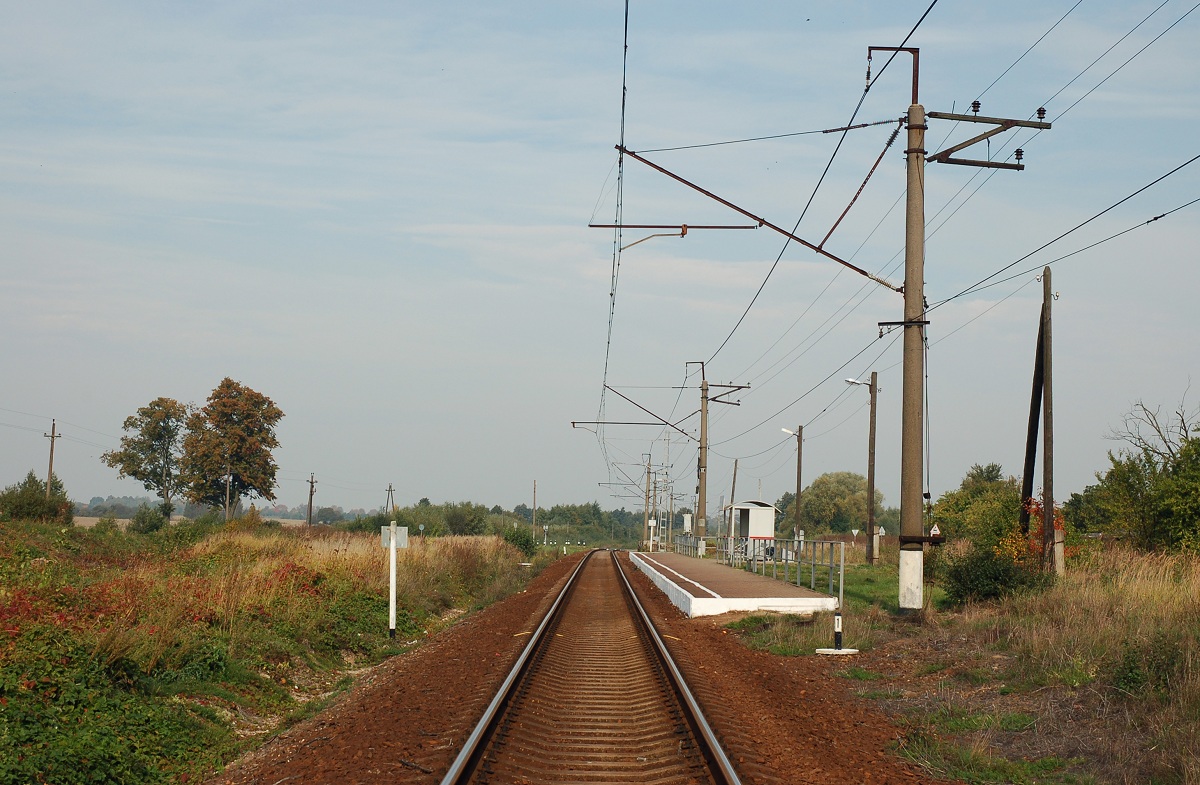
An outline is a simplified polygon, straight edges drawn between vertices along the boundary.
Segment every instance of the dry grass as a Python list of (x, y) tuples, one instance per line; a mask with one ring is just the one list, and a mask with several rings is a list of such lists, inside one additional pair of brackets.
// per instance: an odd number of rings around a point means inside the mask
[[(172, 668), (217, 632), (227, 644), (229, 656), (235, 657), (256, 644), (264, 618), (292, 630), (305, 630), (318, 622), (320, 597), (369, 596), (386, 599), (388, 583), (388, 555), (376, 535), (338, 533), (308, 537), (268, 532), (229, 530), (214, 534), (176, 555), (171, 564), (137, 562), (88, 588), (93, 607), (100, 609), (89, 621), (97, 656), (108, 664), (128, 657), (149, 671), (161, 664)], [(397, 603), (402, 612), (421, 619), (437, 617), (451, 607), (483, 604), (516, 590), (525, 575), (514, 566), (519, 559), (512, 548), (494, 537), (411, 538), (409, 548), (397, 551)]]
[(965, 626), (1018, 656), (1031, 683), (1064, 686), (1080, 693), (1079, 704), (1129, 727), (1111, 736), (1110, 761), (1103, 767), (1128, 782), (1144, 781), (1149, 776), (1163, 782), (1200, 783), (1200, 630), (1200, 560), (1185, 555), (1139, 554), (1125, 549), (1088, 554), (1048, 591), (1011, 598), (1000, 607), (980, 607), (964, 612)]

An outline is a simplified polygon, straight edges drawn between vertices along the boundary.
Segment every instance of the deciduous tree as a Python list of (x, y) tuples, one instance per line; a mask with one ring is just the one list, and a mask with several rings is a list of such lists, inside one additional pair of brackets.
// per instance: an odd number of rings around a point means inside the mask
[(205, 406), (189, 417), (183, 447), (181, 474), (187, 488), (186, 495), (192, 501), (226, 509), (226, 519), (243, 497), (255, 496), (274, 501), (277, 466), (270, 452), (279, 446), (274, 427), (284, 415), (270, 398), (227, 377), (214, 389)]
[[(806, 532), (824, 531), (845, 532), (865, 526), (867, 509), (866, 480), (862, 475), (851, 472), (831, 472), (820, 476), (800, 494), (801, 520)], [(881, 492), (876, 491), (875, 506), (878, 511), (883, 497)]]
[(993, 463), (985, 466), (975, 464), (968, 471), (958, 489), (941, 495), (933, 509), (933, 519), (946, 536), (966, 538), (980, 545), (991, 547), (1010, 532), (1019, 520), (1021, 510), (1020, 483), (1016, 477), (1003, 477), (1001, 465)]
[(127, 434), (121, 438), (120, 449), (107, 452), (100, 457), (103, 463), (118, 470), (120, 477), (129, 476), (141, 482), (146, 489), (155, 492), (163, 501), (161, 510), (168, 518), (173, 509), (172, 499), (182, 487), (179, 468), (184, 435), (188, 418), (192, 412), (191, 406), (166, 397), (158, 397), (124, 420), (123, 429)]

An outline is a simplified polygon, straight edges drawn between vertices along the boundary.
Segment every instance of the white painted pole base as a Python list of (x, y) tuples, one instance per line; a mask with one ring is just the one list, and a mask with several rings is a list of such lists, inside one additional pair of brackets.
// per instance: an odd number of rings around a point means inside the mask
[(901, 550), (899, 556), (899, 606), (902, 611), (911, 610), (919, 610), (923, 608), (923, 550)]

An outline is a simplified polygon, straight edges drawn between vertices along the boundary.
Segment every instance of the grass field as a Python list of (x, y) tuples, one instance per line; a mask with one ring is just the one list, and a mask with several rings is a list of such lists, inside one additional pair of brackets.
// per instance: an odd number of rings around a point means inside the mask
[(46, 524), (0, 522), (0, 783), (181, 782), (195, 779), (287, 723), (305, 715), (350, 682), (346, 675), (415, 643), (452, 616), (520, 590), (533, 571), (517, 566), (525, 557), (496, 537), (415, 538), (399, 556), (397, 639), (388, 639), (387, 556), (376, 534), (206, 526), (188, 523), (173, 525), (151, 535), (127, 534), (114, 527), (60, 527)]

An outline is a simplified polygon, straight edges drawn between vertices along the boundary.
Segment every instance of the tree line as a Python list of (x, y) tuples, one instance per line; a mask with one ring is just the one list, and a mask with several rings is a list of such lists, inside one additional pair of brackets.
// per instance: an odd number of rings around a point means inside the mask
[[(124, 421), (120, 447), (102, 455), (102, 462), (137, 480), (162, 500), (157, 510), (166, 520), (181, 501), (191, 509), (223, 509), (227, 520), (246, 498), (275, 499), (277, 467), (271, 453), (279, 444), (274, 430), (284, 415), (271, 399), (229, 378), (224, 378), (201, 407), (164, 397), (156, 398)], [(1054, 514), (1070, 538), (1090, 533), (1121, 539), (1142, 550), (1200, 550), (1200, 439), (1195, 438), (1200, 412), (1181, 405), (1168, 415), (1139, 401), (1109, 436), (1123, 445), (1107, 454), (1109, 465), (1081, 492), (1073, 493)], [(511, 510), (469, 502), (434, 505), (427, 498), (394, 514), (416, 534), (424, 524), (426, 535), (503, 533), (522, 529), (542, 541), (621, 545), (642, 541), (643, 511), (603, 510), (597, 502), (556, 505), (536, 511), (521, 503)], [(1013, 528), (1023, 512), (1019, 478), (1005, 475), (999, 463), (973, 464), (958, 487), (943, 494), (929, 509), (930, 517), (950, 539), (966, 539), (983, 549), (1012, 548)], [(800, 495), (800, 525), (808, 536), (864, 529), (868, 510), (865, 477), (852, 472), (828, 472), (816, 478)], [(0, 513), (12, 518), (52, 518), (69, 521), (73, 507), (59, 478), (50, 477), (50, 489), (32, 470), (24, 480), (0, 492)], [(790, 538), (795, 527), (796, 495), (787, 491), (775, 502), (777, 535)], [(393, 516), (382, 514), (350, 517), (333, 508), (322, 509), (325, 521), (373, 526)], [(883, 505), (883, 494), (875, 491), (875, 522), (891, 531), (898, 531), (898, 510)], [(680, 533), (686, 508), (677, 509), (673, 527)]]

